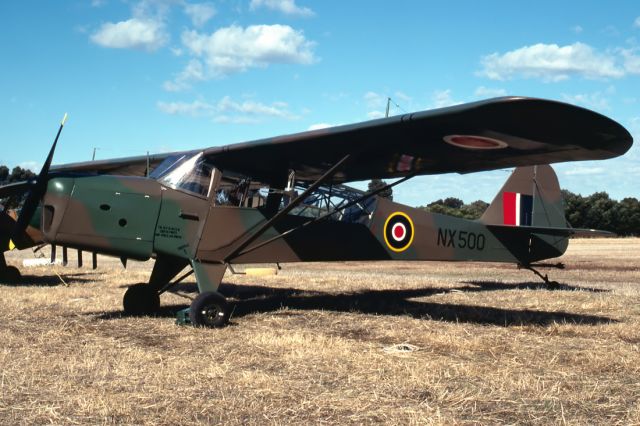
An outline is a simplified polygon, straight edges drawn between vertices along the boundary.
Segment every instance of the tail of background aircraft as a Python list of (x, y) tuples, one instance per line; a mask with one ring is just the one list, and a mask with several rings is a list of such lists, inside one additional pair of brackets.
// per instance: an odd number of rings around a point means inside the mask
[[(548, 165), (533, 166), (516, 168), (496, 196), (479, 221), (486, 225), (541, 228), (568, 228), (568, 224), (565, 218), (563, 200), (557, 176), (552, 168)], [(558, 256), (564, 253), (568, 245), (568, 235), (557, 236), (544, 233), (538, 233), (534, 232), (531, 237), (529, 252), (531, 261)]]

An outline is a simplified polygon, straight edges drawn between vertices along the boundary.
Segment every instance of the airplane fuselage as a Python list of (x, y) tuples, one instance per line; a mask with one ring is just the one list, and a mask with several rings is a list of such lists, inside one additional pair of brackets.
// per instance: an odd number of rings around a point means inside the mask
[[(231, 206), (219, 206), (209, 197), (201, 197), (165, 186), (152, 179), (140, 177), (94, 176), (63, 176), (50, 179), (42, 207), (41, 228), (46, 242), (74, 248), (145, 261), (156, 254), (211, 263), (219, 263), (269, 218), (261, 208)], [(232, 263), (257, 263), (350, 260), (422, 260), (527, 262), (540, 260), (540, 255), (529, 256), (530, 240), (498, 234), (484, 223), (428, 212), (376, 197), (373, 210), (353, 217), (330, 218), (306, 225), (310, 218), (290, 213), (233, 258)], [(545, 257), (557, 257), (565, 251), (560, 247), (556, 252), (547, 253)], [(293, 231), (279, 238), (281, 234), (292, 229)]]

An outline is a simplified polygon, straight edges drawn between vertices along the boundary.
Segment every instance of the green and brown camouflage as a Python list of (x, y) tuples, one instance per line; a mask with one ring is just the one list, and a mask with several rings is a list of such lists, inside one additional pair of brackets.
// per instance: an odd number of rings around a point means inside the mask
[[(229, 260), (227, 256), (269, 218), (263, 209), (240, 206), (217, 205), (214, 196), (204, 197), (162, 185), (154, 180), (137, 177), (98, 176), (52, 178), (43, 202), (42, 229), (46, 241), (68, 247), (146, 261), (153, 255), (169, 261), (180, 257), (194, 264), (261, 263), (354, 260), (431, 260), (509, 262), (527, 265), (533, 262), (562, 255), (567, 248), (567, 238), (575, 231), (566, 227), (558, 182), (551, 166), (517, 167), (481, 219), (477, 221), (461, 219), (413, 208), (378, 197), (370, 204), (371, 210), (347, 221), (333, 217), (304, 226), (310, 218), (291, 213), (260, 235), (251, 246)], [(516, 193), (533, 198), (532, 222), (525, 226), (505, 225), (503, 198), (504, 193)], [(565, 230), (561, 236), (544, 234), (543, 227)], [(281, 238), (276, 238), (288, 230), (294, 230)]]
[[(124, 306), (136, 312), (158, 309), (160, 295), (186, 266), (192, 267), (202, 297), (193, 302), (191, 316), (205, 325), (217, 325), (229, 315), (216, 292), (228, 264), (360, 260), (426, 260), (512, 262), (528, 268), (535, 262), (560, 256), (566, 251), (568, 237), (584, 230), (570, 229), (565, 221), (559, 183), (548, 162), (609, 158), (624, 153), (632, 144), (631, 136), (621, 125), (596, 113), (556, 102), (521, 98), (506, 98), (255, 142), (159, 156), (77, 164), (48, 169), (53, 148), (28, 198), (33, 214), (26, 219), (38, 222), (42, 236), (30, 240), (136, 260), (156, 259), (148, 285), (131, 287), (125, 296)], [(342, 185), (352, 179), (405, 177), (426, 174), (490, 170), (510, 166), (517, 166), (480, 220), (472, 221), (419, 210)], [(0, 234), (5, 238), (23, 231), (9, 230), (16, 221), (1, 211)], [(33, 209), (34, 191), (41, 191), (40, 209)], [(0, 191), (14, 194), (21, 186)], [(146, 164), (155, 168), (147, 178)], [(0, 239), (4, 252), (9, 243)]]

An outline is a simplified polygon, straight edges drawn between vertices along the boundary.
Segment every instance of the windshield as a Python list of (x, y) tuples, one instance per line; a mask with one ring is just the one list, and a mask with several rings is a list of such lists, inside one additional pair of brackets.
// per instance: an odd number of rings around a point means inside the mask
[(155, 179), (163, 185), (193, 193), (206, 197), (209, 192), (212, 173), (214, 166), (201, 152), (195, 155), (183, 154), (174, 155), (166, 158), (153, 172), (150, 177)]

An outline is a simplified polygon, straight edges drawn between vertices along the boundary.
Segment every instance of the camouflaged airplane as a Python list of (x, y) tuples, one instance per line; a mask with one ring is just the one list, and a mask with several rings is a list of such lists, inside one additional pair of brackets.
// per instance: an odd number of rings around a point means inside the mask
[[(156, 259), (148, 284), (131, 285), (123, 297), (124, 312), (136, 314), (152, 313), (160, 308), (160, 295), (194, 272), (199, 292), (189, 309), (189, 319), (196, 326), (218, 327), (227, 324), (231, 310), (224, 296), (217, 291), (226, 269), (234, 264), (358, 260), (422, 260), (510, 262), (533, 271), (547, 283), (551, 282), (534, 268), (537, 262), (564, 254), (570, 236), (595, 231), (570, 228), (564, 217), (559, 182), (549, 163), (612, 158), (623, 154), (632, 146), (632, 137), (624, 127), (604, 116), (582, 108), (548, 100), (507, 97), (251, 142), (175, 153), (50, 166), (64, 120), (37, 180), (0, 187), (0, 198), (22, 195), (26, 199), (20, 212), (0, 211), (0, 276), (5, 282), (21, 278), (18, 269), (7, 265), (3, 254), (15, 245), (19, 250), (45, 243), (87, 251), (97, 253), (138, 260)], [(516, 167), (480, 220), (465, 220), (408, 207), (377, 196), (380, 192), (418, 175), (476, 172)], [(400, 179), (368, 194), (343, 185), (348, 182), (373, 179)]]

